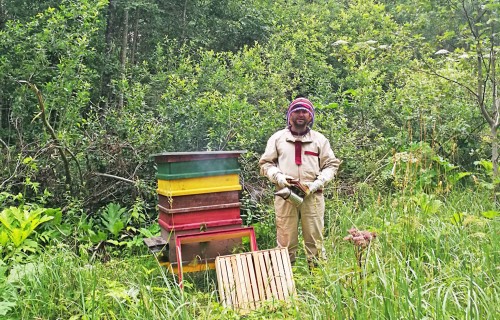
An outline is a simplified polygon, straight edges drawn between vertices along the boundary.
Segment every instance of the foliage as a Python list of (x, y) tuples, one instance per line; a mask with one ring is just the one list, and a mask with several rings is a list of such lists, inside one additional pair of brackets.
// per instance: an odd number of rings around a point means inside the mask
[(122, 230), (123, 230), (129, 219), (124, 215), (126, 208), (121, 208), (120, 205), (113, 203), (109, 203), (101, 214), (101, 221), (106, 230), (110, 233), (116, 238)]
[(391, 174), (394, 186), (403, 192), (407, 190), (411, 192), (427, 192), (440, 194), (447, 193), (453, 189), (461, 179), (471, 175), (470, 172), (459, 171), (459, 167), (451, 163), (442, 157), (436, 155), (434, 150), (428, 145), (424, 143), (420, 143), (409, 146), (408, 151), (395, 153), (392, 159)]
[[(326, 239), (327, 260), (311, 273), (302, 250), (292, 270), (298, 295), (287, 305), (270, 301), (244, 317), (251, 319), (277, 319), (298, 317), (320, 319), (359, 317), (366, 318), (377, 318), (387, 314), (387, 318), (460, 318), (464, 317), (494, 319), (498, 312), (500, 293), (497, 276), (499, 239), (496, 235), (500, 229), (499, 218), (489, 219), (481, 216), (481, 212), (492, 209), (488, 194), (472, 189), (456, 190), (441, 198), (440, 210), (431, 213), (422, 211), (409, 200), (396, 195), (378, 202), (376, 196), (367, 199), (361, 207), (354, 198), (327, 204), (330, 210), (338, 210), (337, 221), (328, 223), (326, 227), (341, 231), (330, 233)], [(159, 319), (167, 317), (179, 319), (237, 319), (242, 317), (218, 303), (217, 283), (214, 271), (184, 274), (185, 288), (182, 294), (176, 283), (176, 279), (158, 264), (152, 255), (132, 255), (124, 248), (121, 255), (106, 262), (92, 261), (77, 255), (67, 246), (62, 243), (43, 252), (36, 264), (18, 265), (5, 282), (10, 291), (0, 291), (5, 300), (15, 304), (6, 313), (9, 318), (69, 318), (74, 315), (91, 318), (110, 319), (114, 317)], [(357, 264), (353, 264), (352, 244), (343, 240), (344, 235), (352, 228), (375, 230), (377, 237), (365, 251), (363, 269), (360, 277)], [(460, 223), (451, 220), (462, 209), (462, 219)]]
[(484, 159), (479, 161), (475, 161), (474, 164), (478, 166), (481, 170), (474, 178), (481, 188), (485, 188), (485, 189), (494, 191), (500, 183), (500, 179), (498, 177), (494, 177), (493, 172), (493, 165), (491, 161), (485, 160)]
[(39, 226), (48, 221), (56, 219), (60, 222), (61, 216), (61, 212), (60, 208), (55, 209), (51, 208), (46, 208), (23, 203), (16, 207), (14, 206), (5, 207), (0, 213), (0, 255), (1, 261), (10, 263), (15, 262), (19, 262), (26, 259), (26, 254), (34, 254), (40, 249), (39, 242), (45, 240), (47, 236), (47, 232), (43, 231), (39, 233), (40, 229)]
[[(241, 157), (242, 214), (246, 224), (254, 224), (261, 248), (275, 247), (272, 195), (268, 181), (258, 176), (258, 160), (271, 133), (283, 127), (287, 102), (299, 95), (309, 96), (317, 109), (314, 128), (326, 135), (342, 163), (338, 178), (324, 193), (327, 199), (326, 230), (331, 258), (312, 278), (305, 264), (296, 267), (299, 294), (291, 309), (276, 305), (273, 314), (262, 308), (248, 318), (457, 318), (494, 317), (500, 304), (496, 279), (498, 211), (493, 200), (499, 182), (493, 176), (496, 136), (485, 114), (495, 115), (496, 60), (491, 52), (498, 52), (498, 4), (492, 0), (480, 4), (472, 1), (271, 1), (253, 0), (165, 1), (137, 0), (27, 1), (5, 0), (0, 3), (0, 151), (1, 254), (12, 271), (24, 268), (19, 263), (47, 249), (40, 267), (28, 266), (0, 289), (0, 314), (14, 313), (14, 318), (239, 318), (216, 303), (214, 281), (208, 280), (212, 293), (199, 292), (194, 282), (182, 296), (162, 268), (130, 258), (143, 253), (142, 238), (157, 235), (155, 169), (150, 155), (162, 151), (247, 150)], [(353, 227), (377, 231), (377, 243), (366, 257), (362, 279), (354, 275), (350, 250), (340, 236)], [(19, 81), (29, 81), (40, 90), (55, 139), (41, 121), (39, 102)], [(73, 186), (66, 192), (62, 162), (66, 156)], [(0, 281), (9, 273), (0, 268)], [(36, 306), (28, 301), (45, 301)], [(478, 112), (481, 102), (486, 108)]]
[[(97, 15), (104, 1), (82, 1), (78, 3), (71, 1), (65, 1), (56, 8), (49, 6), (46, 10), (35, 15), (29, 19), (17, 20), (9, 20), (1, 31), (0, 50), (3, 54), (0, 61), (1, 81), (6, 87), (4, 98), (8, 103), (3, 106), (3, 116), (16, 120), (15, 128), (4, 121), (1, 139), (15, 143), (16, 147), (14, 154), (18, 153), (21, 159), (31, 158), (39, 161), (36, 181), (44, 181), (45, 186), (51, 185), (50, 190), (58, 196), (63, 193), (58, 190), (60, 178), (64, 175), (57, 155), (50, 155), (62, 144), (71, 160), (71, 173), (75, 176), (73, 189), (83, 184), (80, 163), (84, 157), (79, 146), (83, 140), (80, 130), (74, 130), (79, 124), (85, 121), (85, 109), (89, 102), (89, 92), (96, 75), (95, 71), (88, 68), (87, 62), (93, 59), (95, 53), (90, 42), (99, 26)], [(59, 140), (54, 142), (44, 129), (39, 117), (35, 96), (17, 82), (26, 80), (38, 87), (43, 97), (48, 121), (54, 129)], [(24, 176), (18, 176), (17, 167), (10, 171), (15, 192), (15, 183), (24, 180)]]
[(76, 235), (78, 242), (79, 249), (87, 256), (87, 252), (93, 252), (92, 256), (107, 260), (110, 254), (119, 255), (121, 250), (126, 248), (141, 252), (146, 249), (143, 242), (143, 238), (156, 236), (160, 233), (159, 225), (147, 222), (142, 201), (137, 201), (132, 208), (121, 207), (118, 203), (110, 203), (98, 211), (96, 216), (91, 216), (87, 218), (81, 216), (76, 225), (78, 229)]
[[(434, 45), (462, 45), (458, 32), (463, 21), (441, 21), (434, 31), (421, 22), (430, 17), (459, 16), (457, 11), (439, 3), (432, 5), (422, 0), (420, 11), (405, 3), (365, 1), (338, 2), (280, 1), (210, 1), (206, 3), (178, 1), (161, 4), (148, 1), (111, 1), (86, 0), (78, 3), (66, 1), (56, 6), (48, 1), (22, 13), (23, 4), (16, 1), (6, 2), (5, 23), (2, 28), (0, 70), (3, 87), (1, 140), (8, 151), (1, 182), (16, 193), (28, 175), (20, 163), (21, 159), (33, 159), (39, 169), (29, 177), (54, 193), (54, 206), (67, 206), (66, 199), (78, 198), (91, 213), (119, 198), (122, 206), (131, 206), (139, 196), (145, 203), (155, 203), (154, 168), (148, 155), (161, 151), (248, 149), (243, 174), (249, 190), (260, 193), (268, 187), (258, 176), (257, 161), (270, 134), (283, 126), (287, 102), (298, 95), (307, 95), (316, 106), (316, 128), (329, 138), (338, 157), (344, 160), (340, 174), (343, 190), (354, 190), (358, 183), (371, 183), (388, 191), (387, 182), (390, 176), (384, 169), (394, 150), (403, 151), (413, 144), (423, 142), (432, 147), (437, 162), (439, 157), (459, 167), (444, 175), (444, 193), (455, 184), (452, 172), (470, 171), (474, 161), (489, 157), (488, 142), (483, 133), (484, 121), (472, 108), (473, 103), (466, 91), (441, 78), (428, 77), (423, 66), (431, 66), (452, 81), (471, 80), (469, 64), (453, 64), (431, 54)], [(43, 132), (33, 97), (15, 80), (28, 80), (39, 88), (47, 105), (50, 122), (58, 136), (57, 142)], [(60, 192), (62, 181), (60, 156), (53, 152), (62, 144), (69, 160), (74, 193), (70, 195)]]
[(5, 316), (16, 306), (16, 302), (18, 298), (16, 288), (10, 284), (7, 278), (7, 274), (8, 268), (2, 260), (0, 260), (0, 316)]

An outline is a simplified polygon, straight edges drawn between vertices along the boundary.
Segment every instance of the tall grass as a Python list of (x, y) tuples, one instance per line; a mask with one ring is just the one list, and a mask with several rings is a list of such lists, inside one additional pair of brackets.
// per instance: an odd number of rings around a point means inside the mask
[[(493, 221), (481, 217), (481, 212), (491, 209), (484, 203), (492, 203), (479, 193), (461, 192), (442, 199), (443, 204), (439, 211), (432, 213), (424, 212), (417, 206), (397, 198), (387, 199), (386, 203), (380, 203), (373, 197), (373, 203), (347, 217), (342, 217), (349, 205), (336, 211), (341, 213), (330, 220), (338, 220), (334, 230), (346, 230), (353, 226), (377, 231), (379, 236), (369, 249), (363, 269), (356, 268), (352, 244), (342, 242), (341, 237), (331, 232), (331, 246), (329, 250), (333, 254), (317, 276), (297, 283), (304, 284), (298, 289), (304, 291), (305, 302), (322, 305), (307, 315), (311, 318), (353, 318), (366, 319), (370, 318), (409, 319), (496, 319), (499, 313), (500, 289), (498, 274), (500, 269), (499, 240), (498, 240), (500, 221)], [(451, 218), (458, 211), (467, 213), (466, 218), (458, 223)]]
[[(429, 210), (418, 201), (394, 195), (385, 199), (363, 193), (362, 198), (330, 199), (327, 204), (327, 243), (328, 259), (310, 273), (304, 258), (299, 259), (293, 270), (298, 295), (290, 304), (260, 309), (247, 315), (247, 319), (496, 319), (500, 313), (500, 285), (498, 276), (500, 269), (500, 221), (486, 219), (480, 214), (493, 206), (485, 195), (467, 190), (440, 197), (438, 210)], [(18, 290), (17, 306), (7, 316), (14, 319), (239, 319), (239, 315), (219, 305), (214, 271), (186, 275), (184, 294), (180, 291), (173, 276), (157, 263), (152, 255), (132, 256), (124, 253), (123, 257), (104, 263), (90, 263), (62, 245), (50, 249), (41, 255), (37, 263), (17, 267), (10, 273), (9, 284)], [(366, 250), (361, 268), (356, 259), (353, 244), (342, 239), (351, 227), (375, 231), (379, 235)], [(258, 243), (262, 249), (274, 246), (272, 241)], [(463, 214), (459, 220), (452, 218), (459, 212)]]

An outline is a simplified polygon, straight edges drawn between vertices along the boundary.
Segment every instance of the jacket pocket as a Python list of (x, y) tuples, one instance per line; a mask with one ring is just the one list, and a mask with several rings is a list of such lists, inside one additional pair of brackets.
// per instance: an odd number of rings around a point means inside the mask
[(309, 155), (319, 157), (319, 153), (318, 153), (311, 151), (305, 151), (304, 153), (305, 155)]

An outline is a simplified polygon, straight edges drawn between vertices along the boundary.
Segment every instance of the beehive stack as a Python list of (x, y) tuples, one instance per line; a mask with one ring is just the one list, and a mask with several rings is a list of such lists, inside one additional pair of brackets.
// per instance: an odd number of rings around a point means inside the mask
[[(242, 226), (240, 211), (239, 192), (242, 188), (239, 182), (239, 175), (240, 171), (238, 158), (243, 151), (214, 151), (212, 152), (172, 152), (153, 155), (157, 167), (159, 223), (162, 232), (162, 236), (169, 244), (169, 262), (176, 263), (175, 236), (181, 234), (230, 229)], [(182, 250), (183, 264), (212, 261), (219, 255), (231, 254), (234, 247), (242, 242), (239, 240), (234, 240), (230, 240), (183, 245)]]

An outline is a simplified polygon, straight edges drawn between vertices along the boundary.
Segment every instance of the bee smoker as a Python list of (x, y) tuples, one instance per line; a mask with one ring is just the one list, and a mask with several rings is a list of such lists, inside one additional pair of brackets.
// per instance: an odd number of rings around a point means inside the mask
[(303, 202), (303, 198), (298, 195), (295, 193), (289, 188), (285, 187), (285, 188), (278, 190), (280, 191), (275, 192), (275, 195), (279, 196), (285, 200), (286, 200), (291, 203), (295, 206), (298, 207)]

